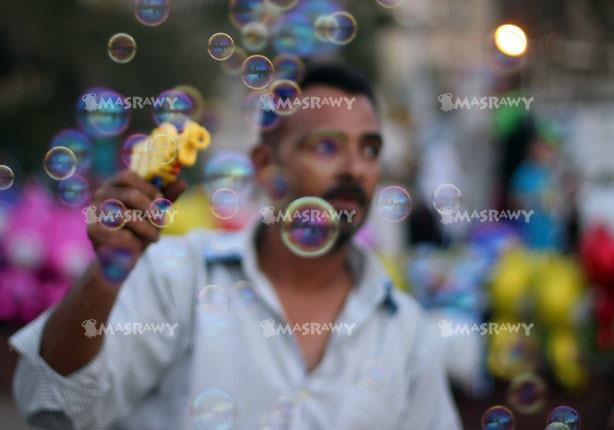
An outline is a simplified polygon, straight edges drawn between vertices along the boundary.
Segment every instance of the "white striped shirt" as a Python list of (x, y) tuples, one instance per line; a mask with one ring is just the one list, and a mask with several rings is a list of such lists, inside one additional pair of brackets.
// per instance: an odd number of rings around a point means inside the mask
[[(321, 362), (314, 371), (308, 373), (295, 336), (308, 335), (293, 326), (294, 335), (279, 330), (287, 320), (275, 291), (258, 266), (255, 248), (256, 228), (252, 227), (241, 233), (227, 233), (197, 230), (184, 236), (166, 237), (149, 248), (125, 281), (106, 325), (111, 328), (132, 325), (178, 324), (174, 333), (106, 334), (101, 352), (84, 367), (65, 377), (53, 371), (39, 355), (42, 333), (51, 309), (14, 335), (9, 342), (21, 355), (14, 381), (14, 392), (20, 412), (32, 425), (47, 428), (167, 430), (201, 428), (242, 429), (382, 429), (453, 430), (461, 428), (445, 377), (440, 337), (416, 302), (393, 287), (374, 254), (353, 244), (349, 259), (355, 283), (334, 326)], [(213, 284), (224, 288), (230, 301), (226, 313), (223, 301), (204, 308), (198, 298), (204, 287)]]

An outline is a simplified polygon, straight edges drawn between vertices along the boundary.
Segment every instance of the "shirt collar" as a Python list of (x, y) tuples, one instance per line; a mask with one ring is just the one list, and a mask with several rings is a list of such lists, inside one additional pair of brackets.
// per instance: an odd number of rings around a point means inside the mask
[[(393, 285), (375, 254), (370, 250), (353, 241), (347, 258), (352, 273), (353, 285), (343, 311), (345, 318), (357, 323), (364, 320), (380, 307), (392, 315), (396, 313), (398, 306), (394, 296)], [(219, 260), (235, 259), (238, 255), (246, 277), (253, 283), (254, 291), (265, 304), (280, 318), (286, 318), (276, 293), (267, 276), (260, 270), (257, 259), (256, 244), (265, 228), (260, 219), (256, 219), (245, 230), (233, 237), (226, 237), (221, 245), (216, 242), (206, 254), (208, 258), (215, 258)]]

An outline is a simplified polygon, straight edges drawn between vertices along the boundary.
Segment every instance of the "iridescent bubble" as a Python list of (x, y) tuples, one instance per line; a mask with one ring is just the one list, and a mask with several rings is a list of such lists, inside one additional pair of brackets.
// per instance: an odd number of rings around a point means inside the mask
[(250, 282), (243, 280), (236, 283), (233, 288), (238, 291), (238, 296), (241, 297), (243, 304), (252, 304), (256, 298), (256, 294)]
[(0, 165), (0, 190), (7, 190), (13, 185), (15, 177), (14, 173), (11, 168), (5, 165)]
[(167, 165), (173, 163), (177, 159), (179, 148), (177, 139), (164, 133), (159, 133), (148, 139), (146, 151), (151, 160), (156, 164), (160, 164)]
[(568, 406), (559, 406), (551, 411), (549, 415), (547, 420), (548, 424), (555, 423), (561, 423), (567, 426), (571, 430), (580, 430), (580, 416), (576, 410)]
[(237, 76), (241, 74), (242, 67), (243, 63), (247, 57), (246, 51), (240, 47), (236, 47), (232, 55), (226, 60), (222, 64), (222, 68), (227, 75), (233, 76)]
[(217, 190), (223, 188), (231, 189), (242, 196), (252, 191), (254, 176), (254, 167), (249, 158), (244, 154), (239, 151), (219, 151), (211, 155), (205, 164), (204, 171), (204, 186), (211, 195)]
[(268, 4), (273, 6), (279, 10), (284, 11), (290, 10), (291, 9), (296, 6), (299, 0), (266, 0)]
[(309, 55), (313, 51), (315, 40), (312, 25), (308, 18), (301, 13), (294, 12), (287, 16), (283, 16), (274, 24), (272, 32), (272, 44), (277, 53), (289, 53), (301, 56)]
[(225, 33), (215, 33), (209, 38), (207, 47), (209, 54), (214, 60), (221, 61), (225, 61), (231, 57), (235, 49), (235, 45), (234, 41), (231, 36)]
[(107, 46), (108, 56), (114, 61), (118, 63), (126, 63), (131, 61), (135, 57), (137, 49), (136, 43), (133, 37), (124, 33), (119, 33), (112, 36), (109, 40)]
[(273, 80), (275, 71), (272, 62), (267, 57), (260, 55), (252, 55), (243, 61), (241, 79), (246, 86), (251, 89), (262, 89), (268, 86)]
[(266, 192), (272, 202), (280, 202), (286, 199), (291, 193), (293, 186), (288, 172), (280, 166), (272, 164), (264, 168), (259, 177), (259, 182)]
[(215, 316), (220, 317), (227, 314), (230, 306), (230, 296), (226, 288), (214, 284), (206, 286), (199, 291), (197, 302), (198, 308), (205, 316)]
[(170, 13), (171, 7), (170, 0), (134, 0), (134, 13), (137, 20), (147, 26), (157, 26), (166, 21)]
[[(132, 154), (136, 145), (142, 142), (146, 142), (149, 138), (149, 136), (143, 133), (135, 133), (126, 138), (124, 142), (120, 151), (123, 163), (124, 163), (125, 167), (129, 167), (131, 163)], [(147, 143), (144, 144), (147, 145)]]
[(378, 357), (372, 357), (365, 360), (360, 369), (358, 377), (358, 383), (368, 389), (375, 392), (385, 389), (391, 382), (391, 375), (388, 367), (382, 358)]
[(162, 92), (157, 98), (158, 103), (153, 107), (153, 114), (155, 123), (159, 125), (166, 122), (173, 124), (178, 131), (182, 131), (187, 121), (192, 117), (194, 110), (194, 106), (191, 99), (184, 93), (174, 89)]
[(301, 108), (302, 104), (301, 95), (302, 97), (302, 92), (299, 86), (294, 81), (288, 80), (278, 80), (273, 83), (270, 88), (271, 101), (275, 113), (282, 116), (287, 116), (291, 115)]
[(135, 259), (133, 254), (128, 249), (108, 247), (100, 250), (98, 254), (98, 258), (100, 263), (103, 276), (111, 283), (121, 283), (126, 279), (134, 264)]
[(438, 213), (442, 215), (450, 215), (455, 213), (459, 209), (461, 198), (461, 191), (454, 185), (449, 183), (445, 183), (438, 186), (433, 192), (432, 201), (433, 206)]
[(157, 198), (151, 202), (148, 208), (147, 213), (149, 214), (148, 219), (151, 224), (155, 226), (160, 228), (164, 228), (171, 224), (174, 220), (176, 214), (176, 210), (173, 205), (171, 201), (165, 198)]
[(193, 428), (199, 430), (232, 430), (237, 413), (235, 404), (231, 395), (221, 389), (213, 388), (209, 388), (202, 392), (193, 400), (191, 414), (192, 414)]
[(357, 23), (354, 17), (346, 11), (340, 11), (334, 13), (330, 16), (334, 25), (330, 28), (327, 29), (326, 35), (328, 40), (333, 43), (340, 45), (345, 45), (351, 42), (356, 37), (357, 31)]
[(266, 47), (268, 42), (269, 32), (265, 24), (261, 22), (252, 22), (247, 24), (243, 27), (241, 31), (242, 35), (242, 41), (243, 45), (247, 50), (252, 52), (259, 51)]
[(381, 6), (385, 8), (394, 8), (398, 6), (406, 0), (377, 0), (377, 3)]
[(515, 426), (515, 419), (513, 413), (508, 408), (498, 405), (490, 408), (482, 415), (482, 430), (514, 430)]
[(334, 18), (330, 15), (322, 15), (315, 20), (314, 27), (314, 34), (317, 39), (322, 42), (330, 42), (329, 35), (336, 31), (337, 27), (337, 23)]
[(254, 130), (261, 131), (270, 131), (279, 125), (281, 118), (278, 114), (275, 113), (272, 103), (272, 97), (269, 93), (253, 92), (246, 96), (243, 106), (243, 111), (247, 122)]
[(78, 160), (77, 169), (78, 172), (83, 172), (91, 167), (93, 146), (89, 137), (84, 133), (80, 131), (71, 129), (67, 129), (61, 131), (55, 135), (51, 142), (51, 147), (63, 146), (69, 148), (74, 153)]
[(275, 70), (275, 79), (280, 80), (285, 79), (297, 82), (301, 81), (304, 75), (305, 66), (303, 60), (296, 55), (288, 53), (283, 53), (278, 55), (274, 58), (273, 63)]
[(219, 188), (210, 196), (210, 205), (212, 213), (219, 219), (226, 220), (233, 218), (239, 211), (241, 204), (241, 197), (234, 190), (227, 188)]
[(255, 22), (262, 21), (266, 12), (264, 0), (231, 0), (229, 8), (229, 17), (232, 23), (239, 29), (251, 22)]
[(43, 163), (44, 170), (52, 179), (59, 180), (66, 179), (75, 173), (77, 167), (78, 161), (76, 156), (70, 149), (62, 146), (57, 146), (50, 149), (46, 154)]
[(325, 254), (335, 245), (339, 232), (339, 220), (336, 216), (335, 209), (327, 202), (321, 198), (309, 196), (300, 198), (292, 202), (286, 209), (283, 220), (281, 231), (282, 240), (288, 249), (298, 256), (307, 257), (317, 257)]
[(124, 132), (129, 125), (131, 117), (131, 113), (129, 104), (125, 103), (125, 98), (115, 91), (105, 88), (90, 88), (82, 96), (78, 102), (77, 109), (77, 121), (81, 129), (85, 131), (88, 135), (98, 137), (111, 137), (116, 136)]
[(196, 122), (200, 123), (204, 118), (206, 111), (205, 101), (203, 96), (201, 92), (193, 86), (187, 85), (181, 85), (174, 88), (174, 90), (178, 91), (183, 94), (187, 96), (190, 100), (193, 107), (190, 119)]
[(568, 426), (562, 423), (557, 422), (553, 422), (553, 423), (548, 424), (545, 430), (570, 430)]
[(379, 214), (387, 221), (395, 223), (402, 221), (408, 217), (412, 208), (412, 200), (410, 194), (402, 187), (395, 185), (384, 187), (378, 194), (376, 204)]
[(533, 374), (527, 373), (518, 376), (513, 379), (507, 391), (507, 396), (508, 402), (514, 409), (523, 414), (532, 414), (538, 411), (543, 407), (545, 402), (546, 386), (542, 379)]
[(72, 175), (72, 176), (60, 182), (58, 186), (58, 196), (61, 202), (68, 206), (77, 207), (82, 205), (87, 202), (90, 196), (90, 188), (88, 182), (82, 177), (78, 175)]
[(103, 227), (109, 230), (117, 230), (123, 227), (127, 221), (125, 214), (127, 210), (125, 205), (121, 201), (114, 199), (107, 199), (99, 205), (97, 216), (99, 221)]

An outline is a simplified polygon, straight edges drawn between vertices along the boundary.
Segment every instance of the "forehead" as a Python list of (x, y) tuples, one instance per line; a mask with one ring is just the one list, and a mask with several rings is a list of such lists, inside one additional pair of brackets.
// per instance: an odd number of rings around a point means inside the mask
[[(350, 135), (359, 136), (366, 133), (379, 132), (379, 122), (373, 105), (367, 96), (358, 94), (351, 94), (337, 88), (323, 85), (314, 85), (307, 88), (302, 94), (303, 106), (309, 105), (309, 108), (302, 108), (289, 117), (285, 118), (284, 125), (286, 133), (291, 134), (299, 133), (304, 134), (320, 129), (340, 131)], [(331, 106), (331, 101), (337, 104)], [(324, 102), (326, 99), (329, 103)]]

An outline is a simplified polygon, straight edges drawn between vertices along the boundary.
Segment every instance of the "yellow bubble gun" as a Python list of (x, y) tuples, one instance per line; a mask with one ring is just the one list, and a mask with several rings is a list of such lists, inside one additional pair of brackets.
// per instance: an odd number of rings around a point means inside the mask
[(148, 139), (138, 142), (134, 147), (130, 159), (130, 170), (134, 171), (157, 186), (162, 187), (175, 181), (180, 172), (182, 166), (192, 166), (196, 161), (198, 152), (207, 148), (210, 143), (210, 134), (205, 128), (192, 121), (187, 121), (183, 130), (180, 134), (174, 125), (167, 122), (154, 129)]

